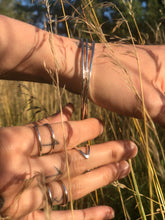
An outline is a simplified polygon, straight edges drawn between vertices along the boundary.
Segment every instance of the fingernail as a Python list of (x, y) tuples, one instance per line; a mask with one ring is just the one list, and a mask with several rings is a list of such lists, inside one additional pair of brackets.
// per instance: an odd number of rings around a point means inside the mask
[(125, 177), (129, 174), (130, 170), (130, 167), (128, 163), (129, 162), (123, 161), (121, 163), (120, 161), (119, 168), (120, 172), (119, 170), (120, 174), (119, 175), (119, 179), (121, 179)]
[(113, 218), (115, 217), (115, 213), (113, 209), (110, 209), (110, 211), (107, 211), (104, 217), (104, 220), (114, 219)]
[(125, 147), (127, 159), (128, 159), (132, 158), (136, 156), (138, 150), (136, 144), (135, 143), (130, 141), (126, 141), (125, 143)]
[[(134, 142), (132, 142), (130, 143), (130, 151), (132, 152), (130, 153), (131, 155), (130, 155), (131, 157), (130, 158), (132, 158), (135, 157), (138, 151), (138, 149), (136, 145)], [(132, 154), (131, 153), (132, 153)]]

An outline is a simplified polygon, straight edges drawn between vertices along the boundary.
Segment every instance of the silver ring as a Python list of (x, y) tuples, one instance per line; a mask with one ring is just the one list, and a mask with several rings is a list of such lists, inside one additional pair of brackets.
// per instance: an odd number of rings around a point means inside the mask
[(38, 139), (39, 145), (39, 156), (42, 156), (43, 155), (42, 152), (42, 147), (49, 146), (51, 146), (51, 148), (49, 152), (45, 153), (44, 153), (45, 155), (51, 153), (53, 149), (54, 150), (55, 149), (55, 145), (60, 143), (55, 139), (55, 135), (52, 128), (50, 124), (47, 123), (42, 126), (47, 126), (51, 134), (52, 139), (52, 143), (50, 144), (42, 144), (41, 140), (41, 136), (39, 132), (39, 130), (36, 124), (34, 127), (35, 128)]
[(48, 127), (51, 133), (52, 139), (52, 147), (51, 151), (54, 150), (56, 144), (60, 144), (55, 140), (55, 135), (53, 130), (50, 124), (46, 123), (44, 125)]
[(92, 170), (88, 169), (87, 170), (82, 173), (84, 174), (88, 173)]
[(47, 185), (46, 184), (47, 190), (47, 192), (48, 202), (52, 209), (53, 205), (53, 199), (51, 191), (49, 186)]
[[(62, 202), (61, 206), (65, 206), (68, 202), (68, 193), (66, 188), (63, 182), (61, 181), (62, 180), (58, 181), (62, 188), (63, 192), (63, 194), (61, 198), (64, 198), (63, 199), (63, 204)], [(52, 193), (50, 187), (49, 188), (48, 183), (46, 186), (47, 190), (47, 194), (48, 202), (51, 208), (53, 207), (53, 202), (56, 201), (57, 203), (60, 202), (61, 199), (58, 201), (57, 199), (53, 199)]]
[(90, 155), (90, 145), (87, 144), (86, 146), (87, 148), (87, 153), (86, 154), (78, 148), (76, 148), (85, 159), (88, 159)]
[(60, 180), (59, 182), (61, 185), (63, 189), (63, 204), (60, 205), (62, 206), (66, 206), (66, 205), (68, 202), (68, 193), (66, 188), (63, 182)]
[(35, 125), (34, 127), (36, 131), (38, 137), (39, 147), (39, 156), (43, 155), (42, 154), (42, 149), (41, 138), (38, 127)]

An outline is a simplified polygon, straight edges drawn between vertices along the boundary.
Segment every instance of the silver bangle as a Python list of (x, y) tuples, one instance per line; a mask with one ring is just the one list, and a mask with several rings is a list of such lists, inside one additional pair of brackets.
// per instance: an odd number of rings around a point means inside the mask
[(86, 58), (84, 63), (84, 43), (82, 38), (81, 40), (81, 47), (82, 63), (82, 79), (83, 77), (82, 86), (82, 92), (81, 109), (81, 118), (82, 120), (86, 118), (87, 118), (87, 102), (89, 87), (89, 85), (91, 77), (92, 67), (94, 54), (95, 46), (95, 41), (92, 42), (92, 50), (90, 63), (89, 70), (88, 67), (88, 41), (86, 38), (86, 52), (85, 50)]

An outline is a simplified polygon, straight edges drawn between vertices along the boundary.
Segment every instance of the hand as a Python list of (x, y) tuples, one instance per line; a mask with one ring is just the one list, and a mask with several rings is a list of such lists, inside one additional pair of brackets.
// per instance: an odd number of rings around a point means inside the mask
[[(73, 110), (70, 104), (63, 108), (63, 128), (62, 126), (60, 113), (36, 123), (41, 138), (42, 148), (42, 153), (46, 154), (39, 157), (39, 139), (33, 124), (22, 126), (4, 128), (0, 128), (0, 206), (1, 204), (0, 214), (6, 216), (10, 216), (14, 219), (45, 219), (45, 213), (41, 211), (47, 204), (45, 200), (44, 189), (50, 189), (54, 200), (53, 205), (58, 205), (63, 204), (65, 198), (62, 185), (63, 183), (68, 193), (68, 200), (70, 200), (69, 186), (67, 174), (66, 162), (64, 146), (64, 136), (67, 149), (68, 157), (71, 181), (71, 185), (72, 199), (75, 200), (80, 198), (93, 191), (127, 175), (130, 169), (126, 160), (135, 156), (137, 152), (137, 148), (135, 144), (129, 141), (113, 141), (101, 144), (91, 146), (90, 151), (89, 158), (85, 159), (84, 157), (75, 147), (81, 143), (94, 138), (101, 134), (103, 130), (103, 125), (99, 120), (92, 118), (81, 121), (69, 121)], [(102, 206), (80, 210), (74, 210), (75, 219), (81, 220), (86, 219), (94, 219), (96, 220), (113, 218), (114, 212), (112, 207)], [(72, 214), (69, 209), (68, 211), (53, 211), (50, 213), (51, 219), (67, 220), (72, 219)], [(47, 154), (51, 150), (52, 134), (48, 128), (44, 123), (50, 123), (57, 142), (52, 153)], [(79, 148), (86, 154), (87, 147), (84, 147)], [(85, 172), (89, 170), (91, 172)]]
[[(142, 99), (142, 92), (143, 90), (143, 95), (145, 107), (150, 116), (154, 121), (159, 123), (164, 126), (165, 124), (164, 110), (165, 102), (165, 85), (164, 81), (165, 77), (164, 46), (158, 45), (147, 45), (140, 46), (136, 45), (136, 51), (132, 45), (126, 45), (120, 44), (114, 45), (112, 44), (105, 46), (102, 44), (97, 44), (96, 47), (93, 65), (93, 71), (91, 80), (90, 95), (91, 100), (95, 103), (101, 106), (114, 112), (128, 116), (140, 118), (143, 117)], [(137, 62), (136, 52), (137, 52), (138, 60)], [(140, 72), (141, 74), (141, 80), (140, 77)]]

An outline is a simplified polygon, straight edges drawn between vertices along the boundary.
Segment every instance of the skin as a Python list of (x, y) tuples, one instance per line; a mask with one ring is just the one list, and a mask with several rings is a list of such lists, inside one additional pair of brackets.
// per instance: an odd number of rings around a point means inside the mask
[[(43, 194), (43, 187), (38, 187), (42, 177), (46, 177), (45, 181), (49, 186), (51, 190), (53, 198), (55, 198), (54, 205), (58, 205), (63, 203), (63, 192), (59, 180), (62, 180), (68, 192), (68, 198), (70, 201), (69, 185), (67, 175), (65, 154), (63, 138), (63, 133), (65, 136), (65, 140), (67, 148), (68, 157), (71, 181), (72, 200), (79, 199), (87, 194), (116, 180), (123, 178), (128, 175), (130, 168), (126, 160), (134, 157), (137, 153), (137, 147), (133, 142), (127, 141), (113, 141), (96, 145), (91, 145), (89, 158), (85, 159), (75, 148), (79, 144), (96, 137), (103, 132), (103, 124), (97, 119), (92, 118), (80, 121), (69, 121), (73, 110), (72, 105), (70, 104), (64, 107), (63, 112), (64, 130), (62, 129), (61, 118), (60, 114), (56, 114), (50, 117), (30, 125), (4, 128), (0, 128), (0, 172), (1, 176), (0, 181), (0, 196), (4, 198), (4, 203), (0, 210), (0, 214), (6, 216), (10, 216), (12, 220), (19, 219), (24, 220), (45, 219), (45, 213), (39, 210), (46, 206), (45, 198)], [(114, 216), (114, 211), (111, 207), (105, 206), (99, 206), (81, 210), (75, 210), (74, 215), (75, 219), (85, 220), (92, 219), (98, 220), (105, 219), (112, 219)], [(47, 126), (43, 126), (44, 123), (48, 123), (52, 126), (56, 139), (59, 143), (55, 147), (51, 154), (39, 156), (38, 139), (34, 129), (34, 124), (38, 126), (39, 131), (42, 138), (42, 144), (51, 143), (52, 139), (50, 132)], [(51, 211), (50, 215), (50, 219), (72, 219), (72, 213), (69, 211)], [(42, 153), (48, 153), (50, 150), (50, 146), (45, 146)], [(33, 181), (25, 189), (24, 184), (33, 177)], [(86, 146), (80, 148), (85, 154)], [(40, 172), (40, 176), (35, 174)], [(20, 189), (24, 189), (21, 194)], [(88, 170), (92, 170), (89, 172), (84, 172)]]
[[(110, 110), (125, 115), (137, 117), (142, 117), (142, 110), (140, 98), (143, 92), (145, 106), (151, 117), (156, 121), (163, 125), (165, 124), (164, 109), (164, 49), (165, 46), (136, 46), (136, 50), (132, 45), (126, 45), (104, 44), (98, 43), (96, 46), (92, 71), (92, 76), (89, 87), (89, 98), (95, 103)], [(65, 86), (70, 91), (80, 94), (82, 86), (81, 63), (81, 49), (79, 45), (79, 41), (55, 35), (51, 35), (51, 45), (50, 42), (50, 34), (33, 26), (1, 15), (0, 18), (0, 28), (1, 32), (0, 39), (0, 79), (34, 81), (45, 83), (52, 83), (52, 78), (47, 70), (51, 71), (53, 78), (58, 74), (60, 86)], [(67, 188), (68, 186), (65, 162), (60, 158), (64, 158), (63, 137), (60, 115), (56, 115), (37, 123), (37, 125), (42, 125), (46, 122), (51, 124), (60, 142), (53, 154), (45, 156), (38, 157), (38, 146), (37, 137), (34, 130), (31, 125), (19, 127), (5, 128), (1, 128), (0, 133), (1, 148), (0, 149), (0, 171), (2, 175), (0, 181), (0, 193), (6, 201), (1, 209), (1, 214), (10, 215), (14, 219), (44, 219), (46, 215), (38, 209), (45, 207), (45, 201), (42, 193), (35, 178), (29, 188), (23, 192), (18, 201), (12, 205), (16, 194), (24, 182), (23, 180), (33, 177), (37, 171), (41, 172), (46, 176), (54, 175), (58, 180), (62, 180)], [(64, 128), (67, 144), (71, 174), (71, 182), (73, 199), (77, 199), (98, 188), (106, 185), (117, 179), (125, 177), (129, 172), (129, 166), (126, 160), (135, 156), (137, 152), (137, 147), (131, 142), (125, 141), (110, 142), (91, 147), (90, 159), (86, 160), (73, 147), (89, 139), (92, 139), (102, 133), (102, 125), (97, 119), (89, 119), (79, 122), (74, 122), (66, 121), (71, 117), (64, 111)], [(110, 219), (114, 217), (114, 212), (112, 208), (103, 206), (74, 211), (75, 219)], [(68, 219), (72, 219), (71, 211), (53, 211), (51, 214), (51, 219)], [(60, 186), (55, 179), (50, 185), (54, 197), (61, 201), (62, 191)], [(40, 126), (40, 132), (43, 142), (47, 143), (51, 143), (50, 132), (45, 126)], [(90, 172), (83, 174), (85, 170), (96, 168)], [(139, 73), (141, 74), (141, 81), (139, 80)], [(85, 153), (86, 146), (82, 147)], [(140, 82), (142, 82), (142, 90)], [(60, 174), (56, 171), (60, 170)], [(7, 185), (8, 190), (5, 190)], [(84, 135), (79, 136), (80, 133)]]
[[(165, 45), (146, 45), (133, 47), (132, 45), (112, 44), (106, 44), (98, 43), (96, 45), (92, 70), (92, 75), (89, 87), (89, 98), (95, 103), (110, 110), (127, 116), (142, 117), (142, 109), (141, 98), (143, 94), (145, 107), (152, 119), (164, 126), (165, 125), (164, 108), (165, 98), (164, 100), (165, 85), (164, 81), (165, 77), (164, 51)], [(0, 67), (1, 65), (0, 76), (1, 79), (8, 79), (34, 81), (46, 83), (52, 83), (52, 78), (46, 69), (52, 72), (52, 76), (56, 79), (56, 72), (59, 78), (60, 86), (65, 86), (70, 91), (77, 93), (81, 93), (82, 84), (81, 65), (81, 50), (79, 41), (56, 35), (51, 35), (47, 32), (30, 25), (1, 15), (0, 18), (0, 27), (1, 31), (0, 42), (1, 47), (0, 50)], [(51, 45), (50, 42), (50, 35), (51, 37)], [(54, 54), (52, 54), (52, 49)]]

